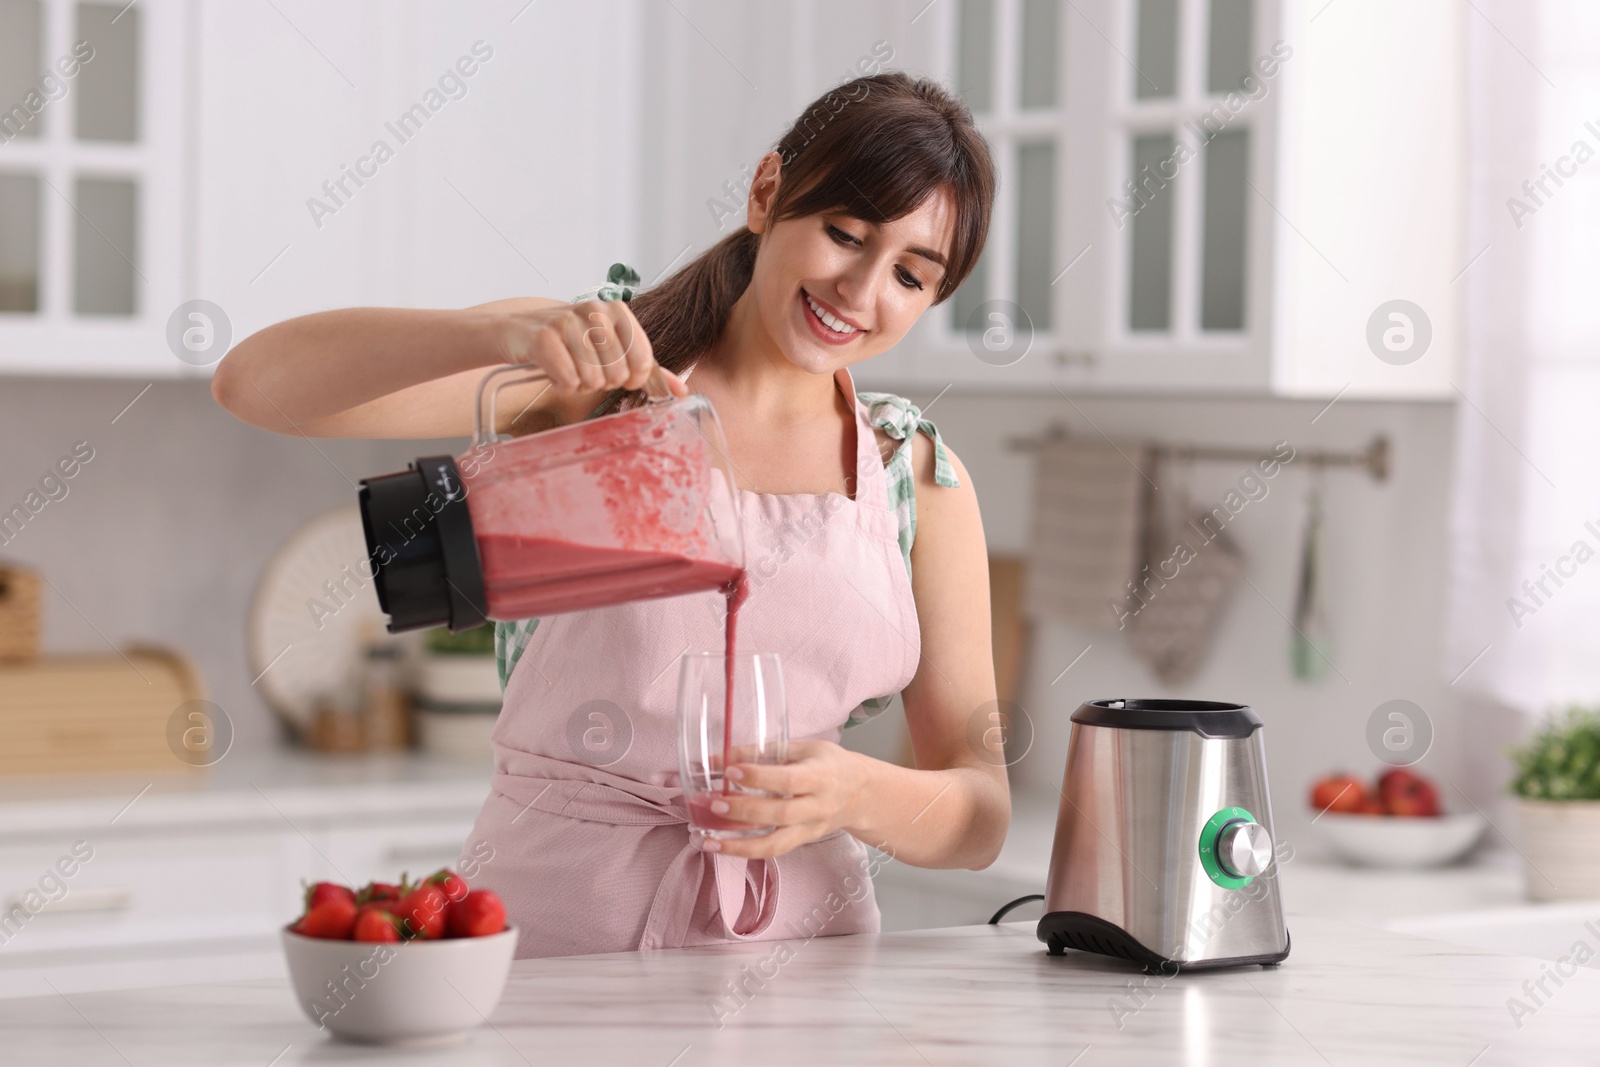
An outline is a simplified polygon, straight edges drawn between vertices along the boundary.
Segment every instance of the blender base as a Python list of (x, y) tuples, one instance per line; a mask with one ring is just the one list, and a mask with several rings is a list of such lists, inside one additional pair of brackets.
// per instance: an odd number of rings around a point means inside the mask
[(1037, 930), (1038, 940), (1046, 943), (1048, 954), (1055, 956), (1064, 955), (1067, 948), (1125, 960), (1139, 965), (1146, 974), (1172, 976), (1185, 971), (1210, 970), (1251, 965), (1274, 968), (1289, 955), (1291, 943), (1285, 931), (1286, 943), (1283, 951), (1257, 955), (1188, 961), (1170, 959), (1148, 948), (1121, 928), (1101, 918), (1081, 912), (1051, 912), (1041, 917)]

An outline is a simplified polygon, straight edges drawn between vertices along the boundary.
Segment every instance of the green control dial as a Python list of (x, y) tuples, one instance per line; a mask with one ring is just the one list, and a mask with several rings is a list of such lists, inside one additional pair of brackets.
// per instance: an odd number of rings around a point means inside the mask
[(1254, 877), (1231, 874), (1220, 861), (1218, 854), (1218, 842), (1225, 827), (1237, 822), (1255, 823), (1256, 819), (1248, 810), (1237, 806), (1220, 809), (1204, 824), (1199, 839), (1199, 854), (1203, 869), (1213, 882), (1228, 889), (1239, 889), (1249, 885)]

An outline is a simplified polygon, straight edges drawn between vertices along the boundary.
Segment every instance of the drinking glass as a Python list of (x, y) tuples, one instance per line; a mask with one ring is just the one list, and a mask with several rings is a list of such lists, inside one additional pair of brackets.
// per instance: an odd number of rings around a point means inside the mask
[(780, 662), (777, 652), (736, 652), (732, 658), (731, 730), (725, 730), (725, 698), (729, 657), (723, 653), (687, 652), (681, 657), (678, 694), (680, 780), (692, 827), (713, 838), (746, 838), (770, 834), (776, 827), (751, 825), (711, 812), (710, 805), (717, 795), (735, 793), (762, 796), (776, 795), (723, 778), (725, 753), (727, 764), (781, 764), (787, 761), (788, 723)]

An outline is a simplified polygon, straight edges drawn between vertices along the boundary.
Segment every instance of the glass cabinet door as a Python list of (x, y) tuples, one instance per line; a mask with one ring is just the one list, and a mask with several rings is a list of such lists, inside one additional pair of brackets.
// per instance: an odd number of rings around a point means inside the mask
[[(950, 82), (966, 99), (995, 154), (1000, 180), (988, 243), (979, 266), (952, 298), (938, 332), (929, 332), (923, 344), (944, 354), (938, 365), (945, 379), (1000, 386), (1044, 382), (1095, 387), (1266, 389), (1269, 373), (1266, 308), (1271, 186), (1270, 135), (1278, 57), (1274, 55), (1275, 7), (1259, 0), (959, 0), (948, 13)], [(1032, 338), (1027, 355), (1013, 363), (962, 356), (996, 328), (996, 309)]]
[(188, 78), (185, 5), (179, 1), (0, 0), (0, 369), (37, 373), (124, 372), (170, 366), (163, 338), (165, 316), (179, 301), (184, 213), (184, 86)]
[[(0, 109), (0, 142), (6, 149), (38, 142), (49, 94), (54, 95), (53, 86), (39, 87), (35, 75), (44, 63), (43, 11), (40, 0), (0, 0)], [(42, 187), (37, 166), (9, 165), (11, 152), (0, 156), (0, 313), (36, 313), (39, 308), (41, 250), (39, 244)]]
[(954, 376), (996, 384), (1021, 382), (1036, 376), (1053, 351), (1060, 314), (1060, 209), (1063, 193), (1059, 162), (1071, 149), (1066, 132), (1064, 83), (1067, 4), (1057, 0), (958, 0), (954, 15), (954, 87), (971, 109), (994, 155), (998, 181), (988, 240), (977, 266), (949, 301), (932, 343), (950, 353), (941, 366)]
[(1255, 35), (1254, 0), (1131, 0), (1134, 66), (1127, 74), (1117, 130), (1127, 168), (1121, 192), (1109, 209), (1124, 238), (1126, 272), (1123, 281), (1120, 330), (1182, 343), (1208, 333), (1240, 333), (1245, 327), (1249, 174), (1255, 101), (1264, 97), (1264, 78), (1252, 68)]

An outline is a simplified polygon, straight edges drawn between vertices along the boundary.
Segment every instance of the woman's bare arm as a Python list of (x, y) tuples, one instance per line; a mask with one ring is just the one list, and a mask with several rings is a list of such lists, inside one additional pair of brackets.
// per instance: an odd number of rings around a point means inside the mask
[[(1007, 834), (1011, 811), (1004, 751), (986, 743), (999, 736), (988, 720), (998, 707), (993, 660), (986, 540), (971, 478), (952, 449), (946, 452), (960, 485), (952, 489), (934, 483), (932, 444), (920, 433), (912, 445), (918, 520), (912, 551), (913, 588), (921, 633), (921, 659), (916, 675), (901, 694), (917, 769), (875, 761), (858, 808), (860, 817), (848, 827), (852, 835), (913, 866), (982, 869), (995, 860)], [(986, 744), (974, 746), (975, 735)]]
[(901, 767), (824, 741), (790, 741), (788, 762), (781, 765), (742, 764), (730, 767), (727, 775), (775, 797), (730, 794), (711, 803), (712, 811), (738, 821), (778, 827), (767, 836), (707, 842), (701, 847), (747, 858), (778, 855), (839, 828), (909, 865), (932, 868), (985, 868), (998, 856), (1010, 822), (1010, 802), (1004, 752), (998, 744), (996, 688), (993, 666), (986, 546), (972, 481), (953, 451), (948, 455), (961, 485), (947, 488), (934, 483), (931, 444), (919, 433), (912, 444), (919, 519), (913, 549), (913, 590), (921, 633), (921, 662), (902, 696), (914, 750), (915, 768)]
[(656, 367), (646, 338), (623, 301), (586, 301), (575, 305), (548, 298), (523, 296), (462, 309), (352, 308), (308, 314), (266, 327), (235, 346), (217, 367), (211, 390), (218, 403), (244, 422), (277, 432), (327, 437), (424, 438), (463, 436), (471, 432), (476, 386), (490, 367), (521, 362), (550, 373), (551, 381), (506, 387), (497, 410), (503, 432), (513, 415), (538, 412), (557, 422), (574, 421), (593, 409), (611, 387), (639, 388)]

